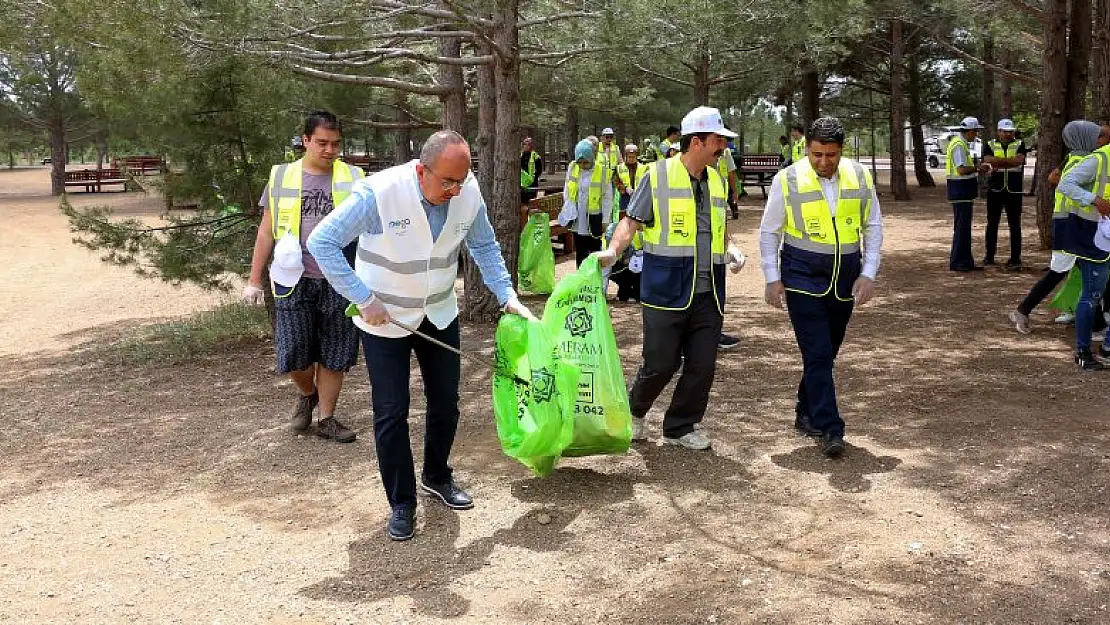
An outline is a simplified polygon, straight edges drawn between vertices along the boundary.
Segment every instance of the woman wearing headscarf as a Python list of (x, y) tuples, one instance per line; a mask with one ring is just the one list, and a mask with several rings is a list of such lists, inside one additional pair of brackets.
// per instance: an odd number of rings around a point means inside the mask
[[(1027, 334), (1031, 332), (1030, 315), (1033, 309), (1063, 281), (1076, 262), (1076, 256), (1061, 249), (1056, 249), (1057, 237), (1054, 236), (1054, 249), (1051, 256), (1050, 267), (1043, 277), (1036, 283), (1015, 310), (1008, 314), (1018, 333)], [(1063, 140), (1069, 152), (1061, 169), (1061, 174), (1066, 173), (1097, 148), (1105, 144), (1101, 137), (1099, 125), (1082, 119), (1067, 123), (1063, 131)], [(1068, 208), (1067, 199), (1057, 189), (1054, 205), (1054, 217), (1066, 218)], [(1056, 176), (1050, 175), (1050, 183)]]
[(608, 183), (600, 167), (595, 167), (596, 145), (587, 138), (582, 140), (575, 146), (573, 163), (568, 168), (564, 191), (564, 204), (558, 218), (560, 224), (571, 229), (574, 234), (576, 264), (580, 266), (590, 253), (601, 250), (601, 237), (612, 218), (613, 198), (613, 185)]

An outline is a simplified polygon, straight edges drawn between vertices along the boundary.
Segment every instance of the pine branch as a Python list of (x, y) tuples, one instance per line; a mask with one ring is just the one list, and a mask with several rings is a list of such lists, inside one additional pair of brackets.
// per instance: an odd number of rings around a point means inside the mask
[(388, 89), (392, 89), (403, 92), (437, 96), (448, 93), (448, 89), (441, 86), (413, 83), (391, 78), (353, 75), (328, 72), (301, 65), (293, 64), (290, 68), (296, 73), (317, 79), (338, 83), (378, 87)]

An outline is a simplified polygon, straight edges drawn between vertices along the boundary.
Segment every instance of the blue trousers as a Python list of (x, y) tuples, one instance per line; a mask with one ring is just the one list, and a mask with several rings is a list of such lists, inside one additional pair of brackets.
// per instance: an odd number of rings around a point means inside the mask
[[(452, 470), (448, 463), (459, 419), (460, 356), (415, 335), (398, 338), (380, 337), (361, 331), (364, 354), (371, 385), (376, 454), (384, 487), (391, 507), (416, 503), (416, 487), (413, 457), (410, 443), (408, 422), (410, 401), (410, 359), (414, 352), (422, 375), (427, 407), (424, 448), (423, 477), (432, 484), (444, 484), (451, 480)], [(455, 348), (460, 346), (460, 327), (457, 319), (441, 331), (426, 318), (417, 329)]]
[(953, 227), (953, 236), (950, 257), (950, 270), (966, 270), (974, 266), (974, 261), (972, 253), (972, 228), (973, 200), (964, 202), (952, 202), (954, 218)]
[(787, 291), (786, 296), (788, 312), (803, 359), (803, 373), (798, 388), (796, 412), (807, 417), (813, 427), (828, 434), (843, 436), (845, 425), (838, 410), (833, 375), (834, 362), (843, 341), (854, 306), (854, 301), (839, 301), (832, 295), (818, 297)]
[(1085, 351), (1091, 349), (1091, 334), (1094, 330), (1096, 321), (1096, 315), (1100, 315), (1102, 311), (1100, 301), (1110, 276), (1110, 262), (1099, 263), (1077, 258), (1076, 265), (1081, 273), (1082, 281), (1082, 289), (1075, 313), (1076, 351)]

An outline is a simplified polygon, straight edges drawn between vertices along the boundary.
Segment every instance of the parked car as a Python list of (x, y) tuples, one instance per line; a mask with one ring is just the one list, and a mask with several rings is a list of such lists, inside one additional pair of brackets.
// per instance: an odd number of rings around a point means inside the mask
[[(927, 161), (928, 168), (938, 169), (946, 166), (947, 147), (950, 139), (959, 133), (960, 126), (948, 126), (942, 134), (927, 138), (924, 140)], [(970, 144), (972, 156), (975, 161), (980, 161), (982, 157), (983, 141), (977, 137)]]
[(52, 163), (52, 159), (50, 157), (46, 157), (40, 160), (42, 165), (47, 165)]

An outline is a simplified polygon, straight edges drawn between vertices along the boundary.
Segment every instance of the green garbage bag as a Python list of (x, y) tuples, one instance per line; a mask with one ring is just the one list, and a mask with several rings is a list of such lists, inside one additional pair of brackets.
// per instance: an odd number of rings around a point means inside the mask
[(543, 321), (562, 359), (578, 366), (581, 371), (574, 407), (574, 436), (570, 444), (561, 454), (566, 457), (627, 452), (631, 439), (631, 417), (625, 381), (604, 291), (601, 272), (596, 256), (591, 256), (581, 266), (577, 272), (561, 279), (545, 306)]
[(549, 216), (545, 213), (538, 213), (530, 216), (521, 235), (518, 262), (518, 285), (520, 290), (538, 294), (548, 294), (553, 291), (555, 280), (555, 262), (551, 241)]
[[(528, 320), (515, 315), (505, 315), (500, 319), (496, 332), (496, 364), (493, 379), (493, 405), (498, 436), (505, 454), (518, 460), (539, 476), (550, 474), (558, 458), (572, 439), (574, 428), (574, 404), (579, 378), (578, 368), (560, 358), (554, 348), (554, 344), (542, 322)], [(514, 374), (529, 384), (514, 380)]]
[(1077, 268), (1073, 267), (1070, 271), (1064, 285), (1057, 293), (1055, 297), (1051, 300), (1050, 307), (1061, 312), (1074, 313), (1081, 295), (1082, 287), (1082, 280), (1081, 275)]

